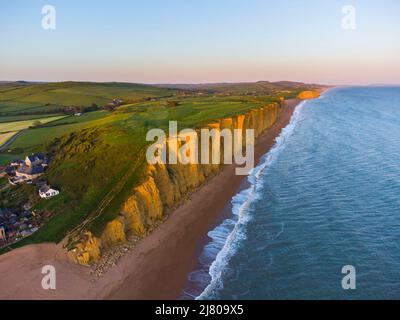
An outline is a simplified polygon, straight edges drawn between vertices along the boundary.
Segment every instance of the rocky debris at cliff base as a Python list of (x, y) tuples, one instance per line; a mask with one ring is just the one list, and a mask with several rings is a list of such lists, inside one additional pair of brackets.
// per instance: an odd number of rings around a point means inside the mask
[[(98, 278), (105, 274), (108, 270), (117, 265), (119, 259), (126, 253), (135, 247), (141, 239), (148, 236), (167, 220), (172, 212), (184, 203), (192, 201), (191, 200), (192, 195), (198, 191), (201, 187), (205, 185), (214, 177), (221, 174), (221, 170), (206, 178), (204, 184), (189, 192), (182, 198), (180, 202), (175, 204), (174, 206), (169, 209), (165, 210), (164, 215), (162, 219), (156, 222), (147, 229), (144, 235), (140, 237), (136, 235), (132, 235), (128, 238), (126, 242), (115, 245), (113, 247), (103, 251), (99, 262), (91, 266), (92, 269), (91, 274), (96, 276)], [(96, 279), (91, 279), (94, 281)]]
[(97, 264), (93, 265), (92, 268), (91, 274), (97, 277), (101, 277), (104, 274), (111, 268), (117, 265), (119, 259), (128, 251), (134, 248), (141, 238), (136, 236), (132, 236), (124, 243), (119, 244), (115, 246), (110, 249), (103, 252), (100, 260)]
[[(100, 260), (97, 264), (93, 265), (92, 268), (91, 274), (97, 276), (95, 277), (100, 277), (113, 267), (117, 265), (119, 259), (123, 257), (125, 253), (126, 253), (135, 247), (139, 241), (144, 237), (133, 235), (123, 243), (118, 244), (108, 249), (103, 251)], [(152, 233), (156, 229), (169, 217), (165, 216), (161, 221), (156, 222), (146, 231), (145, 236), (146, 237)]]

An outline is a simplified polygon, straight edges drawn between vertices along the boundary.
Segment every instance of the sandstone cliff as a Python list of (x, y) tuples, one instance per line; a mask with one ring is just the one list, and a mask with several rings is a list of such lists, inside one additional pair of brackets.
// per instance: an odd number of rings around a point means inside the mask
[(314, 90), (313, 91), (309, 90), (311, 91), (305, 91), (301, 92), (298, 96), (298, 98), (302, 100), (313, 99), (320, 97), (320, 93), (319, 92)]
[[(69, 254), (77, 262), (85, 265), (97, 262), (100, 258), (102, 250), (106, 250), (119, 243), (123, 242), (132, 235), (143, 237), (164, 219), (166, 213), (179, 204), (186, 195), (197, 188), (209, 177), (217, 173), (221, 169), (221, 165), (213, 164), (191, 164), (185, 165), (179, 164), (171, 165), (158, 164), (147, 166), (145, 180), (133, 189), (131, 195), (124, 202), (117, 218), (107, 223), (100, 237), (95, 237), (88, 230), (83, 236), (81, 240)], [(277, 118), (280, 108), (277, 102), (264, 107), (252, 110), (245, 114), (218, 120), (203, 127), (234, 130), (239, 129), (254, 129), (255, 138), (274, 124)]]

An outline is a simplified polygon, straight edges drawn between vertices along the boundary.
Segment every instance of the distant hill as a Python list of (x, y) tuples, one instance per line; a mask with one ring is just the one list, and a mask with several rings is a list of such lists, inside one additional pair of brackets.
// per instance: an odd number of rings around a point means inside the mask
[(156, 87), (142, 84), (120, 83), (66, 82), (44, 83), (18, 81), (16, 82), (4, 82), (0, 83), (0, 115), (47, 113), (58, 112), (62, 107), (75, 106), (89, 106), (93, 104), (102, 105), (109, 103), (114, 98), (137, 101), (146, 98), (172, 96), (177, 90), (173, 89)]
[(271, 94), (287, 90), (306, 89), (312, 89), (322, 87), (322, 85), (314, 84), (307, 84), (299, 82), (282, 81), (276, 82), (260, 81), (258, 82), (225, 83), (216, 83), (194, 84), (157, 84), (156, 87), (175, 89), (188, 90), (206, 93), (225, 94), (243, 95), (250, 94)]
[(153, 85), (113, 82), (106, 83), (84, 82), (55, 82), (51, 83), (19, 81), (12, 82), (2, 81), (0, 85), (0, 116), (10, 116), (32, 114), (42, 114), (59, 113), (66, 107), (77, 106), (88, 107), (94, 104), (102, 106), (117, 98), (133, 103), (146, 99), (171, 97), (183, 92), (223, 95), (265, 95), (278, 94), (290, 91), (312, 90), (322, 85), (285, 81), (274, 82), (262, 81), (258, 82), (193, 84), (161, 84)]

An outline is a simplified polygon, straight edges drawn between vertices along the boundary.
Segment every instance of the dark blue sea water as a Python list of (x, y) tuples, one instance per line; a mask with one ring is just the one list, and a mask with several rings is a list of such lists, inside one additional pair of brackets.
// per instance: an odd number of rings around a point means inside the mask
[[(201, 299), (400, 299), (400, 88), (368, 87), (332, 88), (319, 99), (305, 102), (296, 110), (291, 122), (283, 131), (274, 148), (265, 157), (249, 178), (251, 187), (233, 198), (233, 216), (208, 234), (213, 240), (206, 245), (200, 258), (201, 268), (190, 275), (190, 282), (203, 283), (202, 292), (188, 293)], [(344, 276), (341, 272), (344, 265), (353, 265), (356, 269), (356, 290), (343, 290), (341, 283)]]

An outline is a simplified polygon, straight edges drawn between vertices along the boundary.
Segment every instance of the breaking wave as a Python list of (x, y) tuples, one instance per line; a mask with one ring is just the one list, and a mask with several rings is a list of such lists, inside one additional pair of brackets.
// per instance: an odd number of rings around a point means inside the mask
[[(251, 171), (248, 180), (250, 184), (249, 188), (242, 191), (231, 199), (233, 216), (225, 220), (207, 235), (212, 239), (204, 248), (199, 260), (202, 266), (201, 270), (196, 270), (189, 275), (189, 281), (200, 283), (204, 289), (201, 293), (191, 292), (183, 292), (188, 297), (199, 299), (214, 299), (218, 297), (218, 293), (223, 287), (223, 274), (230, 260), (237, 250), (238, 246), (246, 239), (246, 226), (252, 218), (251, 210), (249, 210), (250, 205), (261, 196), (261, 190), (260, 177), (267, 167), (276, 160), (280, 152), (285, 148), (286, 142), (293, 133), (295, 128), (302, 118), (302, 109), (305, 103), (304, 100), (296, 109), (288, 125), (284, 128), (276, 139), (275, 144), (267, 154), (262, 157), (260, 164)], [(206, 269), (209, 274), (204, 274)]]

